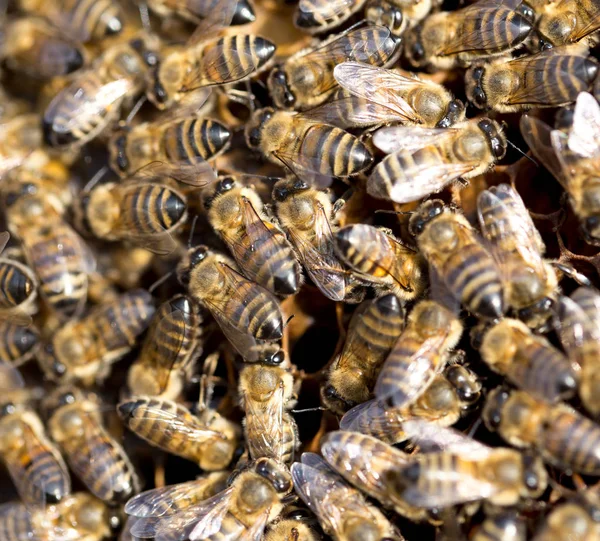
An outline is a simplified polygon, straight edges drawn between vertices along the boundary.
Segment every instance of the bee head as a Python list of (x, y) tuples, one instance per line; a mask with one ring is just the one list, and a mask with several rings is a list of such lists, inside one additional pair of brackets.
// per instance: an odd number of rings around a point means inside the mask
[(510, 392), (505, 387), (498, 387), (490, 392), (485, 403), (482, 414), (483, 421), (488, 429), (493, 432), (497, 431), (502, 421), (503, 415), (503, 408), (510, 396)]
[(457, 364), (449, 366), (444, 374), (454, 388), (461, 403), (464, 410), (468, 409), (478, 401), (481, 395), (481, 384), (472, 373), (463, 366)]
[(402, 11), (397, 7), (387, 2), (376, 2), (373, 4), (366, 7), (365, 14), (365, 19), (376, 25), (387, 27), (393, 35), (397, 35), (401, 33), (404, 20)]
[(464, 118), (465, 111), (465, 107), (463, 103), (459, 99), (455, 99), (450, 101), (446, 109), (445, 115), (442, 118), (436, 125), (436, 127), (441, 128), (446, 128), (450, 127), (460, 121)]
[(484, 118), (478, 122), (478, 126), (483, 132), (488, 140), (492, 153), (497, 161), (501, 159), (506, 155), (507, 145), (506, 138), (498, 124), (490, 119)]
[(255, 112), (253, 116), (247, 124), (245, 131), (246, 142), (249, 148), (256, 151), (260, 149), (262, 137), (262, 130), (265, 124), (272, 118), (274, 111), (272, 108), (265, 108)]
[(213, 191), (204, 199), (203, 204), (205, 209), (209, 210), (216, 199), (223, 194), (233, 189), (236, 185), (235, 179), (231, 176), (224, 176), (219, 178), (219, 179), (215, 185)]
[(291, 196), (303, 191), (310, 189), (310, 185), (305, 181), (298, 178), (291, 179), (283, 179), (277, 182), (274, 186), (272, 194), (272, 199), (278, 202), (283, 202)]
[(177, 267), (177, 277), (179, 282), (185, 287), (189, 286), (191, 271), (208, 256), (209, 250), (206, 246), (200, 245), (189, 250)]
[(113, 137), (110, 146), (109, 145), (111, 156), (111, 166), (119, 172), (124, 173), (128, 171), (130, 164), (127, 156), (126, 149), (127, 136), (124, 132), (120, 132)]
[(269, 458), (260, 458), (255, 463), (253, 467), (254, 472), (269, 481), (269, 482), (278, 493), (287, 493), (291, 491), (293, 487), (293, 484), (291, 476), (287, 469), (274, 460)]
[(293, 108), (296, 102), (296, 98), (289, 85), (287, 75), (281, 66), (274, 67), (269, 76), (267, 81), (268, 87), (274, 102), (279, 108), (289, 109)]
[(480, 109), (484, 109), (487, 108), (487, 97), (483, 87), (482, 81), (485, 70), (485, 66), (481, 65), (480, 66), (476, 66), (469, 70), (466, 75), (466, 80), (467, 96), (470, 102)]
[(600, 245), (600, 215), (593, 215), (588, 217), (582, 221), (581, 227), (583, 235), (588, 243), (596, 246)]
[(410, 218), (409, 223), (409, 231), (413, 236), (417, 236), (421, 234), (425, 228), (426, 225), (436, 217), (446, 211), (446, 204), (441, 200), (435, 199), (433, 200), (429, 200), (422, 204)]

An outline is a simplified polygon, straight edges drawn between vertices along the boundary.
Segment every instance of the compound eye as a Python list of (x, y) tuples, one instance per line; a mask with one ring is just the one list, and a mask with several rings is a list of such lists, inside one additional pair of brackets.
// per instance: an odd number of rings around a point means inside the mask
[(60, 405), (66, 405), (71, 404), (75, 402), (75, 397), (73, 393), (71, 392), (67, 392), (61, 396), (59, 401)]
[(194, 266), (198, 264), (205, 259), (207, 254), (207, 249), (202, 246), (195, 249), (194, 250), (190, 257), (190, 262), (191, 266)]
[(235, 184), (235, 180), (231, 177), (227, 177), (223, 179), (218, 183), (216, 191), (219, 193), (223, 193), (229, 191), (234, 188)]
[(283, 201), (289, 196), (289, 192), (287, 188), (283, 187), (278, 187), (273, 190), (273, 199), (277, 201)]
[(417, 42), (412, 45), (411, 50), (412, 55), (415, 60), (419, 61), (423, 60), (424, 56), (425, 56), (425, 52), (424, 48), (420, 42)]
[(252, 147), (259, 147), (261, 139), (260, 129), (258, 128), (254, 128), (250, 131), (249, 138), (249, 142)]

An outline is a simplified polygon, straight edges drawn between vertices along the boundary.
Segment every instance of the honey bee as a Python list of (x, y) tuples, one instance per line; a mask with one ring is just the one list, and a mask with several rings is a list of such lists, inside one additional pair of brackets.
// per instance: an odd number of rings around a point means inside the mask
[(155, 311), (151, 295), (146, 291), (139, 289), (130, 291), (91, 310), (84, 318), (71, 320), (55, 331), (38, 356), (41, 367), (48, 378), (63, 383), (68, 383), (76, 380), (89, 387), (95, 382), (101, 382), (108, 376), (112, 364), (129, 352), (135, 345), (138, 337), (145, 331)]
[(401, 203), (416, 201), (441, 190), (450, 183), (460, 178), (469, 179), (484, 173), (505, 156), (507, 145), (506, 138), (499, 124), (487, 118), (477, 118), (457, 125), (451, 128), (429, 128), (402, 126), (383, 127), (374, 134), (373, 139), (375, 146), (389, 155), (373, 169), (367, 183), (367, 192), (374, 197)]
[(377, 507), (367, 502), (363, 495), (357, 490), (345, 482), (340, 476), (330, 469), (326, 462), (317, 455), (312, 453), (303, 453), (301, 462), (294, 463), (291, 469), (295, 490), (309, 508), (317, 517), (325, 533), (340, 541), (347, 541), (363, 539), (401, 539), (400, 534)]
[(286, 467), (271, 459), (263, 458), (252, 463), (243, 470), (236, 473), (228, 487), (205, 500), (186, 506), (180, 510), (175, 506), (168, 506), (168, 502), (173, 500), (168, 487), (161, 489), (167, 493), (166, 502), (147, 506), (142, 498), (138, 506), (128, 504), (126, 508), (128, 513), (142, 514), (142, 518), (134, 524), (131, 532), (135, 535), (151, 536), (160, 539), (188, 539), (192, 540), (211, 539), (261, 539), (266, 526), (278, 517), (284, 506), (283, 500), (292, 490), (292, 479)]
[(22, 502), (29, 506), (40, 506), (59, 502), (69, 495), (71, 490), (71, 482), (67, 468), (58, 450), (46, 435), (44, 427), (39, 417), (17, 393), (18, 389), (10, 390), (3, 389), (0, 405), (0, 457), (4, 463), (16, 487)]
[(600, 105), (589, 93), (581, 92), (577, 99), (571, 127), (567, 133), (557, 130), (553, 130), (543, 122), (533, 117), (523, 116), (520, 121), (521, 133), (533, 153), (561, 184), (568, 194), (570, 203), (575, 214), (579, 219), (584, 239), (591, 244), (600, 246), (600, 175), (596, 174), (600, 166), (600, 148), (598, 144), (600, 133)]
[(431, 81), (418, 79), (414, 75), (409, 77), (395, 70), (385, 69), (354, 62), (345, 62), (334, 67), (334, 76), (339, 85), (358, 100), (351, 101), (342, 99), (332, 100), (332, 105), (345, 106), (348, 110), (348, 127), (352, 127), (351, 122), (357, 122), (362, 126), (389, 123), (393, 122), (403, 124), (431, 127), (446, 128), (464, 120), (465, 108), (461, 101), (456, 99), (443, 85)]
[(125, 240), (158, 254), (165, 255), (172, 253), (177, 247), (172, 235), (187, 219), (187, 208), (186, 197), (176, 189), (163, 184), (132, 180), (124, 183), (110, 182), (94, 186), (91, 190), (82, 192), (75, 204), (76, 221), (82, 230), (90, 232), (97, 238), (110, 241)]
[(389, 231), (364, 224), (353, 224), (339, 229), (335, 234), (336, 247), (338, 256), (348, 266), (363, 280), (379, 285), (383, 289), (389, 289), (400, 298), (404, 300), (411, 300), (415, 298), (424, 290), (425, 278), (423, 271), (423, 261), (419, 253), (398, 241)]
[(475, 65), (465, 74), (466, 93), (470, 102), (480, 109), (490, 109), (505, 113), (543, 107), (553, 107), (567, 105), (575, 101), (579, 93), (590, 89), (598, 72), (598, 63), (585, 55), (578, 47), (551, 49), (532, 56), (527, 56), (510, 60), (502, 59), (489, 63)]
[(197, 306), (189, 296), (177, 295), (160, 305), (153, 317), (138, 359), (130, 367), (127, 380), (130, 392), (134, 395), (158, 396), (173, 400), (181, 394), (185, 382), (188, 377), (197, 357), (201, 354), (202, 317)]
[[(77, 316), (82, 311), (86, 301), (88, 285), (88, 273), (93, 271), (95, 265), (94, 258), (86, 244), (63, 218), (58, 205), (48, 194), (41, 192), (35, 184), (28, 182), (12, 182), (3, 188), (5, 213), (10, 231), (20, 240), (28, 264), (39, 282), (39, 290), (43, 298), (55, 314), (61, 319), (65, 319)], [(31, 291), (31, 287), (24, 281), (14, 292), (24, 293)]]
[(500, 447), (491, 448), (453, 429), (445, 428), (419, 420), (413, 420), (403, 423), (408, 435), (420, 447), (422, 454), (413, 456), (406, 464), (389, 472), (388, 481), (400, 497), (412, 505), (428, 509), (443, 508), (463, 503), (485, 500), (496, 506), (513, 506), (522, 499), (539, 497), (546, 489), (548, 478), (547, 473), (540, 459), (530, 454)]
[[(71, 82), (56, 94), (45, 110), (43, 117), (44, 140), (50, 147), (80, 147), (95, 138), (117, 119), (125, 102), (137, 96), (144, 88), (147, 69), (157, 62), (155, 38), (143, 35), (127, 42), (116, 44), (109, 48), (89, 67), (76, 74)], [(88, 0), (93, 3), (98, 0)]]
[(210, 223), (231, 251), (238, 266), (248, 278), (276, 295), (285, 296), (294, 294), (299, 290), (301, 282), (301, 270), (291, 245), (283, 233), (269, 220), (264, 211), (262, 202), (256, 190), (250, 186), (245, 186), (231, 176), (224, 176), (205, 194), (204, 205)]
[(264, 541), (321, 541), (322, 537), (317, 530), (317, 521), (303, 509), (294, 507), (290, 510), (285, 509), (281, 514), (281, 516), (270, 525), (264, 537)]
[(328, 369), (326, 382), (321, 389), (321, 396), (324, 404), (334, 413), (342, 415), (352, 407), (369, 399), (381, 365), (388, 355), (401, 333), (404, 326), (404, 310), (397, 297), (391, 293), (373, 300), (366, 301), (357, 308), (351, 319), (342, 351)]
[(157, 397), (139, 396), (118, 404), (118, 412), (127, 427), (140, 437), (152, 445), (168, 452), (195, 462), (205, 471), (222, 470), (229, 465), (237, 448), (239, 437), (239, 427), (208, 406), (210, 399), (200, 401), (197, 415), (192, 414), (186, 407), (173, 401)]
[(233, 261), (227, 257), (217, 253), (205, 246), (199, 246), (189, 250), (177, 266), (177, 273), (180, 283), (187, 288), (191, 297), (207, 309), (215, 319), (227, 338), (243, 358), (249, 362), (264, 360), (275, 363), (281, 362), (281, 353), (273, 353), (272, 344), (283, 337), (283, 316), (278, 301), (269, 291), (242, 276)]
[(193, 37), (191, 42), (183, 46), (174, 47), (165, 53), (149, 77), (148, 85), (149, 89), (148, 97), (157, 108), (164, 110), (189, 97), (190, 93), (204, 87), (227, 84), (243, 81), (267, 69), (276, 50), (275, 44), (265, 38), (252, 34), (237, 33), (233, 35), (210, 38), (206, 38), (206, 33), (196, 31), (195, 36), (202, 39), (197, 40)]
[(528, 211), (518, 193), (505, 183), (483, 191), (479, 194), (477, 203), (480, 228), (504, 278), (504, 287), (507, 303), (514, 311), (518, 318), (534, 329), (541, 329), (546, 326), (556, 303), (558, 288), (558, 279), (553, 266), (542, 258), (545, 248), (543, 240), (534, 225)]
[(360, 28), (355, 28), (338, 35), (332, 36), (319, 44), (316, 48), (301, 51), (287, 59), (283, 64), (276, 67), (271, 71), (267, 83), (275, 105), (279, 108), (302, 110), (310, 109), (326, 101), (338, 85), (334, 77), (334, 69), (337, 64), (346, 61), (354, 60), (377, 66), (387, 66), (397, 59), (400, 41), (392, 36), (389, 28), (372, 25)]
[(469, 537), (470, 541), (526, 541), (527, 537), (526, 525), (524, 521), (514, 514), (515, 513), (501, 513), (497, 515), (486, 518), (471, 537)]
[(499, 319), (505, 311), (504, 292), (500, 274), (492, 257), (478, 240), (473, 229), (464, 216), (445, 204), (440, 200), (430, 200), (422, 203), (409, 220), (409, 232), (416, 237), (419, 248), (435, 276), (440, 277), (441, 283), (455, 300), (460, 301), (469, 312), (485, 319)]
[(454, 313), (435, 301), (425, 300), (418, 303), (409, 314), (407, 324), (384, 363), (374, 389), (376, 398), (380, 400), (387, 400), (392, 406), (399, 407), (409, 403), (423, 392), (438, 374), (444, 369), (449, 357), (449, 352), (458, 342), (463, 330), (461, 322)]
[(215, 175), (207, 161), (216, 157), (225, 151), (231, 139), (231, 131), (223, 124), (215, 120), (194, 115), (184, 114), (153, 122), (140, 124), (115, 133), (111, 138), (108, 144), (111, 168), (120, 175), (125, 177), (144, 171), (150, 172), (156, 176), (163, 175), (185, 184), (201, 186), (214, 180)]
[(58, 504), (36, 509), (29, 509), (21, 502), (8, 503), (0, 506), (0, 539), (7, 541), (19, 541), (29, 539), (40, 541), (74, 540), (83, 541), (99, 541), (111, 539), (114, 516), (106, 504), (87, 493), (79, 492), (66, 497)]
[(592, 288), (584, 287), (577, 289), (571, 296), (571, 298), (563, 297), (559, 299), (557, 311), (557, 332), (564, 349), (572, 362), (576, 363), (580, 371), (579, 394), (584, 405), (595, 417), (600, 411), (600, 401), (598, 393), (600, 388), (600, 381), (598, 371), (598, 360), (600, 356), (600, 294)]
[(19, 366), (32, 358), (36, 353), (40, 345), (40, 338), (39, 331), (32, 325), (27, 327), (13, 322), (11, 317), (11, 321), (2, 321), (0, 318), (0, 362), (9, 363), (14, 366)]
[[(3, 256), (0, 260), (0, 323), (3, 329), (0, 333), (4, 338), (3, 342), (8, 353), (8, 345), (17, 339), (17, 333), (22, 338), (28, 336), (26, 331), (20, 332), (13, 327), (17, 325), (29, 324), (31, 319), (28, 313), (35, 310), (35, 301), (37, 294), (38, 282), (31, 269), (21, 263)], [(11, 235), (7, 232), (2, 232), (0, 236), (0, 253), (1, 255)], [(7, 357), (20, 356), (14, 349)], [(21, 342), (23, 346), (31, 342)], [(5, 319), (10, 319), (10, 322), (4, 322)]]
[(493, 390), (488, 396), (482, 415), (484, 421), (489, 430), (496, 431), (509, 443), (515, 447), (533, 449), (539, 453), (545, 461), (562, 470), (592, 475), (598, 475), (600, 471), (600, 455), (594, 443), (600, 436), (600, 426), (578, 413), (571, 407), (561, 403), (552, 405), (523, 391), (509, 390), (500, 387)]
[(104, 501), (113, 502), (124, 501), (139, 491), (139, 481), (132, 465), (124, 450), (109, 434), (103, 425), (101, 415), (101, 404), (95, 395), (71, 386), (63, 386), (54, 390), (43, 402), (43, 406), (48, 416), (48, 431), (51, 437), (59, 446), (65, 455), (69, 465), (94, 496)]
[(339, 128), (310, 119), (302, 114), (285, 111), (277, 111), (271, 108), (265, 108), (255, 112), (245, 128), (246, 141), (249, 148), (262, 154), (269, 160), (276, 164), (283, 165), (298, 176), (335, 177), (349, 177), (365, 171), (373, 162), (373, 157), (368, 149), (358, 138)]
[(224, 10), (231, 14), (231, 25), (241, 25), (254, 22), (256, 18), (252, 4), (247, 0), (148, 0), (148, 7), (161, 17), (166, 17), (175, 15), (185, 20), (196, 23), (202, 19), (212, 19), (216, 10)]
[(464, 413), (468, 412), (481, 396), (482, 384), (474, 372), (459, 364), (449, 364), (442, 374), (437, 375), (425, 390), (413, 400), (399, 406), (391, 406), (384, 401), (375, 399), (360, 404), (347, 412), (340, 421), (341, 430), (357, 432), (374, 437), (391, 445), (403, 442), (408, 438), (401, 425), (404, 421), (417, 418), (421, 418), (445, 427), (455, 424)]
[(301, 263), (312, 281), (325, 296), (333, 301), (360, 302), (363, 289), (353, 275), (345, 270), (334, 252), (334, 227), (329, 219), (334, 215), (332, 203), (327, 192), (315, 189), (305, 181), (297, 178), (286, 178), (277, 182), (273, 188), (272, 197), (279, 222), (288, 235)]
[(84, 52), (79, 45), (63, 36), (41, 19), (33, 17), (23, 17), (8, 22), (4, 25), (0, 48), (0, 55), (5, 63), (11, 70), (24, 73), (33, 77), (46, 78), (65, 75), (82, 67), (84, 63)]
[(416, 67), (430, 66), (439, 69), (449, 69), (458, 65), (468, 65), (475, 60), (505, 54), (520, 46), (528, 38), (533, 26), (528, 18), (514, 6), (515, 2), (504, 2), (500, 0), (480, 0), (475, 3), (454, 11), (442, 11), (431, 15), (418, 26), (406, 33), (405, 50), (408, 60)]
[(124, 29), (124, 18), (120, 4), (109, 0), (60, 0), (49, 2), (42, 0), (17, 0), (16, 4), (21, 11), (46, 18), (55, 26), (73, 39), (79, 42), (99, 41), (105, 38), (119, 34)]
[(295, 405), (297, 397), (294, 391), (294, 380), (290, 371), (282, 366), (271, 366), (259, 364), (245, 365), (240, 375), (239, 390), (240, 406), (245, 412), (244, 428), (246, 443), (251, 459), (257, 459), (264, 457), (271, 458), (282, 464), (289, 464), (293, 461), (294, 453), (300, 444), (295, 421), (288, 411)]
[(489, 329), (483, 337), (480, 351), (483, 359), (492, 370), (501, 374), (518, 387), (547, 402), (553, 402), (573, 395), (578, 385), (578, 377), (574, 365), (559, 351), (552, 346), (544, 337), (535, 335), (524, 323), (513, 319), (505, 319)]

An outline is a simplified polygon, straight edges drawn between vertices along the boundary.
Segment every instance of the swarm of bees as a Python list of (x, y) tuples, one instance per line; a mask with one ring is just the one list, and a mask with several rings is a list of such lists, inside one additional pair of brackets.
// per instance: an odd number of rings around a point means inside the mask
[(600, 516), (600, 2), (590, 0), (4, 0), (0, 10), (0, 541), (327, 541), (600, 541)]

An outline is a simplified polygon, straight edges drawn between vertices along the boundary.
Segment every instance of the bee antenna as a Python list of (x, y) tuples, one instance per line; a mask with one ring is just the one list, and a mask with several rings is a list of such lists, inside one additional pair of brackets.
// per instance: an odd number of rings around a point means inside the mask
[(84, 192), (88, 192), (105, 176), (109, 169), (106, 165), (99, 170), (93, 176), (84, 187), (82, 191)]
[(189, 250), (192, 246), (192, 243), (198, 218), (200, 216), (196, 215), (195, 215), (192, 221), (190, 232), (188, 239), (187, 246)]
[(148, 292), (151, 293), (158, 287), (168, 280), (174, 273), (174, 272), (175, 271), (171, 270), (152, 284), (148, 289)]
[(410, 215), (414, 214), (414, 211), (397, 211), (389, 210), (379, 209), (374, 211), (377, 214), (390, 214), (399, 215), (397, 214), (404, 215)]
[(142, 25), (145, 31), (151, 33), (152, 31), (149, 12), (148, 7), (146, 1), (140, 1), (138, 4), (138, 8)]
[(295, 316), (295, 314), (292, 314), (286, 321), (283, 326), (284, 330), (287, 327), (290, 322)]
[(124, 122), (126, 126), (130, 124), (133, 119), (137, 114), (141, 108), (145, 103), (147, 99), (146, 95), (142, 95), (135, 104), (130, 111)]
[(516, 150), (535, 165), (536, 167), (540, 167), (537, 161), (530, 156), (509, 140), (507, 138), (507, 144), (509, 145)]
[(318, 407), (309, 408), (301, 409), (295, 409), (289, 410), (293, 413), (301, 413), (308, 412), (321, 411), (325, 411), (328, 409), (327, 408), (320, 406)]

